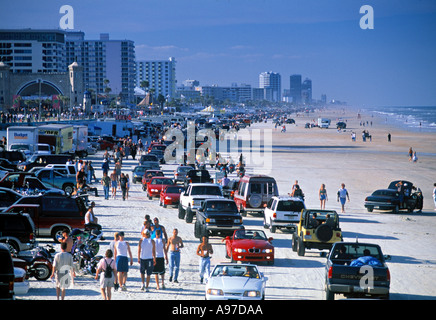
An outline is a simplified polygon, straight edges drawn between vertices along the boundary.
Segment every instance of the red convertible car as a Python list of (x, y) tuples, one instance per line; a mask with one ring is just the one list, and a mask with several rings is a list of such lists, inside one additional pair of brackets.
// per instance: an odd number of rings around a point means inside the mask
[(183, 186), (179, 186), (169, 185), (164, 188), (160, 194), (160, 198), (159, 205), (163, 206), (164, 208), (168, 205), (178, 205), (180, 200), (180, 194), (184, 191), (184, 187)]
[(146, 191), (147, 189), (147, 185), (151, 178), (156, 176), (159, 177), (164, 177), (164, 175), (163, 171), (159, 170), (147, 170), (144, 174), (142, 178), (142, 187), (143, 191)]
[(147, 186), (147, 195), (150, 200), (154, 197), (160, 197), (161, 192), (166, 186), (171, 185), (175, 185), (174, 181), (170, 178), (164, 177), (153, 177), (148, 181)]
[(269, 264), (274, 264), (274, 247), (271, 243), (274, 238), (267, 238), (263, 230), (251, 230), (243, 229), (241, 230), (235, 230), (232, 236), (225, 237), (226, 247), (226, 257), (231, 259), (232, 262), (238, 261), (247, 262), (249, 261), (254, 262), (260, 262), (265, 261)]

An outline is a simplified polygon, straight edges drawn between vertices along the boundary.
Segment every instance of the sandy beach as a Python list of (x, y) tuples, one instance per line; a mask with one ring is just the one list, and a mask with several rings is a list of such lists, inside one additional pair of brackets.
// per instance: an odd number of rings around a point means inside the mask
[[(323, 182), (326, 186), (328, 197), (326, 208), (340, 212), (340, 206), (336, 199), (336, 193), (341, 183), (345, 183), (350, 195), (350, 202), (346, 202), (346, 212), (340, 215), (341, 226), (345, 241), (354, 241), (358, 236), (359, 242), (379, 243), (384, 253), (393, 257), (388, 263), (391, 274), (391, 300), (436, 299), (436, 250), (433, 246), (436, 242), (436, 214), (432, 197), (433, 184), (436, 180), (436, 134), (405, 131), (393, 126), (388, 119), (374, 117), (370, 114), (363, 114), (358, 118), (357, 111), (340, 107), (307, 114), (291, 115), (297, 124), (286, 125), (286, 132), (275, 129), (271, 122), (253, 124), (249, 129), (271, 129), (273, 167), (270, 174), (277, 180), (280, 195), (287, 194), (296, 179), (305, 194), (306, 208), (319, 208), (318, 189)], [(100, 254), (104, 254), (115, 231), (124, 231), (132, 247), (134, 263), (129, 272), (126, 292), (113, 292), (113, 300), (204, 300), (205, 284), (200, 284), (198, 272), (198, 257), (194, 254), (199, 243), (194, 236), (194, 225), (177, 218), (177, 208), (160, 208), (157, 200), (148, 200), (139, 184), (131, 184), (128, 201), (122, 201), (121, 196), (114, 200), (104, 200), (101, 184), (97, 184), (101, 197), (90, 197), (96, 204), (95, 212), (103, 229), (106, 240), (101, 242)], [(267, 235), (274, 238), (273, 243), (276, 249), (275, 265), (271, 266), (260, 264), (259, 268), (268, 278), (266, 293), (266, 300), (318, 300), (323, 299), (325, 257), (321, 256), (318, 250), (309, 250), (303, 258), (291, 250), (291, 234), (282, 230), (274, 234), (264, 229)], [(168, 281), (167, 273), (165, 290), (156, 290), (153, 277), (150, 292), (146, 293), (140, 290), (141, 283), (137, 258), (137, 246), (145, 214), (158, 218), (169, 234), (177, 227), (185, 245), (181, 254), (181, 268), (178, 285)], [(391, 181), (399, 179), (409, 180), (422, 190), (424, 195), (424, 207), (422, 213), (407, 213), (367, 212), (363, 205), (365, 197), (377, 189), (386, 188)], [(76, 277), (74, 286), (67, 290), (66, 300), (101, 300), (98, 282), (88, 275)], [(30, 291), (17, 299), (42, 300), (56, 300), (55, 286), (51, 281), (40, 282), (30, 278)], [(229, 261), (225, 257), (225, 247), (220, 238), (214, 236), (211, 240), (215, 253), (212, 259), (212, 265), (222, 261)], [(307, 130), (304, 125), (321, 116), (332, 119), (332, 124), (329, 129), (312, 128)], [(263, 228), (263, 218), (248, 216), (243, 220), (246, 228)], [(89, 157), (97, 169), (96, 178), (101, 178), (102, 151)], [(130, 158), (123, 161), (123, 172), (130, 173), (137, 162)], [(410, 147), (417, 151), (418, 163), (409, 162), (407, 154)], [(172, 176), (177, 164), (167, 164), (162, 167), (167, 176)], [(347, 122), (347, 128), (339, 132), (334, 125), (339, 118)], [(362, 142), (362, 130), (368, 130), (372, 137), (371, 141)], [(257, 173), (257, 168), (248, 166), (247, 173)], [(351, 134), (354, 130), (358, 138), (352, 142)], [(392, 142), (386, 140), (389, 132), (392, 136)], [(49, 239), (39, 239), (42, 245)], [(360, 125), (365, 120), (365, 127)]]

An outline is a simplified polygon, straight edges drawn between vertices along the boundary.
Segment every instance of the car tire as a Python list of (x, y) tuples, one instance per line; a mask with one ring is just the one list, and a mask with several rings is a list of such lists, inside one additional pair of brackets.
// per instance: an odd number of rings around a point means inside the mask
[(294, 232), (292, 238), (292, 251), (297, 252), (298, 248), (298, 237), (296, 232)]
[(325, 289), (325, 300), (334, 300), (335, 298), (335, 293), (328, 289), (326, 284)]
[(369, 212), (373, 212), (373, 207), (367, 207), (367, 211)]
[(392, 212), (396, 214), (399, 213), (400, 210), (399, 205), (397, 205), (393, 208)]
[(186, 214), (186, 212), (183, 208), (181, 204), (179, 204), (178, 209), (178, 218), (180, 219), (184, 219)]
[(269, 227), (269, 226), (266, 221), (266, 217), (264, 215), (264, 221), (263, 225), (264, 229), (268, 229)]
[(58, 227), (54, 229), (53, 229), (51, 233), (51, 236), (52, 238), (55, 242), (56, 243), (58, 242), (58, 238), (61, 237), (62, 237), (62, 233), (65, 228), (65, 227)]
[(197, 220), (194, 226), (194, 234), (195, 238), (196, 238), (200, 239), (201, 237), (200, 226), (198, 221)]
[(188, 223), (192, 223), (193, 219), (193, 214), (194, 216), (192, 209), (191, 211), (191, 207), (188, 207), (186, 211), (185, 221)]
[(302, 238), (300, 237), (298, 238), (297, 247), (297, 252), (298, 256), (304, 256), (305, 254), (305, 246)]
[(273, 225), (272, 221), (270, 219), (269, 229), (270, 227), (270, 232), (272, 233), (276, 233), (276, 229), (278, 229), (274, 226)]
[(63, 185), (62, 189), (66, 194), (70, 194), (71, 195), (74, 191), (74, 185), (72, 184), (68, 184), (70, 183)]

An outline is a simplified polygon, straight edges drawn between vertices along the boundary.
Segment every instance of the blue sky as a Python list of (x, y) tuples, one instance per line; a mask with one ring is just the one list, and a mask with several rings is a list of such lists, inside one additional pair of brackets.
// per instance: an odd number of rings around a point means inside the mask
[[(122, 1), (106, 0), (23, 0), (3, 1), (0, 17), (0, 28), (59, 28), (59, 8), (66, 4), (73, 6), (75, 30), (84, 30), (86, 39), (97, 39), (100, 33), (109, 33), (111, 39), (127, 39), (135, 41), (137, 59), (166, 59), (172, 55), (177, 61), (177, 79), (179, 83), (186, 79), (197, 79), (202, 84), (230, 85), (234, 83), (247, 83), (257, 88), (259, 72), (272, 71), (280, 73), (282, 78), (282, 88), (289, 88), (289, 75), (298, 73), (313, 80), (313, 97), (319, 99), (322, 94), (327, 94), (328, 99), (340, 99), (359, 106), (390, 105), (436, 105), (436, 0), (185, 0), (126, 0)], [(363, 30), (358, 26), (362, 15), (359, 11), (362, 5), (371, 5), (374, 10), (374, 30)]]

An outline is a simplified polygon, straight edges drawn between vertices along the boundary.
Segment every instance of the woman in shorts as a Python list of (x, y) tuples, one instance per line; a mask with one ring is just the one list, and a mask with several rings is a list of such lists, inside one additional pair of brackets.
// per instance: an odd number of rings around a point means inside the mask
[(319, 209), (324, 210), (325, 210), (325, 204), (327, 200), (327, 192), (325, 188), (325, 184), (322, 184), (319, 191), (319, 196), (321, 208)]
[[(114, 285), (117, 274), (116, 264), (114, 259), (112, 259), (113, 253), (111, 249), (108, 249), (105, 254), (105, 258), (100, 260), (97, 266), (97, 270), (95, 280), (98, 280), (100, 274), (100, 287), (102, 296), (104, 300), (111, 300), (111, 292)], [(111, 274), (109, 278), (109, 273)]]
[(127, 274), (129, 270), (128, 254), (130, 257), (130, 267), (133, 263), (133, 259), (129, 243), (124, 240), (124, 232), (119, 232), (119, 240), (116, 242), (114, 247), (115, 249), (116, 267), (118, 275), (118, 282), (120, 287), (122, 291), (127, 291), (126, 286)]

